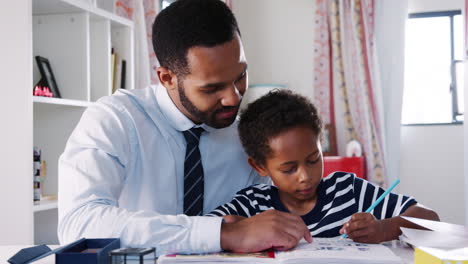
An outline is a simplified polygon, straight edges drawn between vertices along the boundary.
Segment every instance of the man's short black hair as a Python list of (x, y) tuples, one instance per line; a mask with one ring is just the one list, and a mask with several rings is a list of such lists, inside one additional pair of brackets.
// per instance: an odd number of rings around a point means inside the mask
[(239, 127), (238, 125), (239, 134), (242, 144), (247, 154), (259, 165), (265, 165), (266, 159), (270, 157), (272, 151), (268, 144), (270, 139), (292, 128), (299, 127), (304, 127), (309, 128), (320, 138), (322, 134), (322, 121), (318, 114), (316, 107), (306, 98), (283, 88), (282, 90), (274, 90), (256, 100), (248, 105), (246, 109), (241, 113)]
[(178, 0), (160, 12), (157, 16), (153, 25), (153, 38), (152, 40), (155, 53), (159, 61), (160, 65), (169, 69), (179, 76), (182, 76), (190, 73), (188, 68), (187, 55), (189, 49), (195, 46), (212, 47), (232, 41), (236, 33), (240, 34), (237, 22), (230, 8), (223, 2), (219, 0)]

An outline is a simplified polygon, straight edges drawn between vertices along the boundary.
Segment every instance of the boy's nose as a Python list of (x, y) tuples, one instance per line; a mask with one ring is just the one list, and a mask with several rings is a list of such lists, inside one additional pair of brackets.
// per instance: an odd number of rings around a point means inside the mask
[(310, 174), (309, 170), (302, 168), (299, 172), (299, 180), (301, 183), (304, 182), (308, 181), (309, 177), (310, 179), (311, 173)]

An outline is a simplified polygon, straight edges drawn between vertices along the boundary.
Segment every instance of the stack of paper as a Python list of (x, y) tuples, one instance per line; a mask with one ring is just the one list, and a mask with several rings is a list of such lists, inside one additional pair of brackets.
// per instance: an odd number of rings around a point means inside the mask
[(338, 238), (315, 238), (313, 243), (302, 242), (294, 249), (287, 251), (277, 251), (249, 254), (221, 253), (215, 254), (189, 255), (169, 255), (158, 258), (158, 264), (203, 263), (260, 263), (283, 264), (308, 263), (335, 264), (343, 263), (350, 264), (357, 263), (388, 264), (394, 264), (401, 263), (401, 259), (394, 254), (389, 248), (379, 244), (369, 244), (357, 243), (347, 239), (341, 240)]
[(403, 234), (402, 236), (402, 240), (416, 247), (414, 263), (416, 264), (439, 263), (464, 263), (468, 264), (468, 228), (464, 226), (441, 222), (409, 217), (402, 217), (405, 219), (430, 230), (420, 230), (405, 228), (401, 228)]

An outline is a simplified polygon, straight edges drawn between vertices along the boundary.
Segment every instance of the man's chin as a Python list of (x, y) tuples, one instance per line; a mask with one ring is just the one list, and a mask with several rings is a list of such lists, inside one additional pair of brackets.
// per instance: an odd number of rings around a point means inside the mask
[(212, 122), (206, 124), (209, 126), (218, 129), (220, 129), (228, 127), (231, 125), (232, 125), (236, 118), (236, 116), (235, 116), (228, 119), (217, 119), (212, 121)]

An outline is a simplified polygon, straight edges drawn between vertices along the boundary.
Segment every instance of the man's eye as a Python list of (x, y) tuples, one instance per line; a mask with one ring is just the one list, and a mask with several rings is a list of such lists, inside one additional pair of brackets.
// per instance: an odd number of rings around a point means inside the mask
[(238, 82), (242, 80), (246, 77), (246, 73), (245, 72), (235, 81)]
[(203, 93), (208, 94), (212, 94), (219, 90), (219, 88), (217, 88), (213, 87), (215, 88), (206, 89), (202, 90)]

